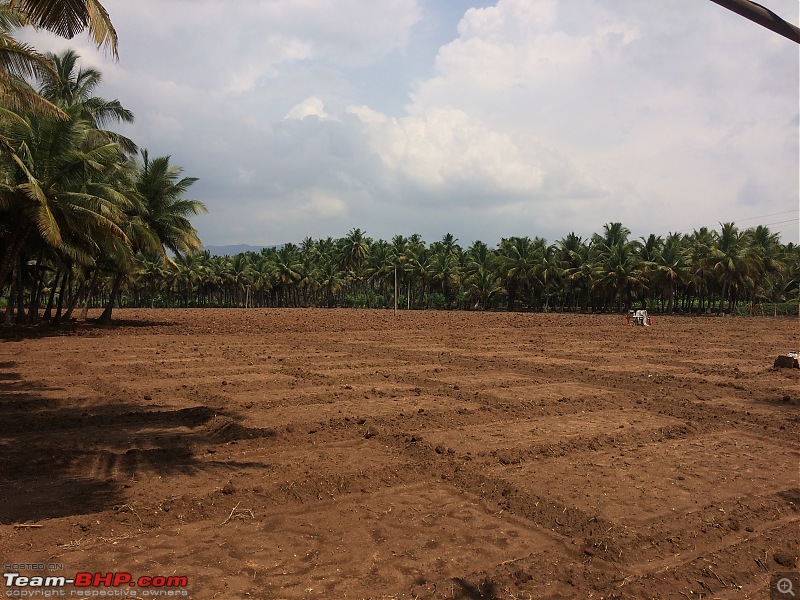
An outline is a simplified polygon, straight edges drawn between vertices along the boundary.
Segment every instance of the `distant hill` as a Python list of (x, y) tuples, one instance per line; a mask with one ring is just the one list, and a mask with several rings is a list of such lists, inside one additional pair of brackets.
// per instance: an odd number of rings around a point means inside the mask
[(258, 253), (265, 248), (280, 248), (283, 244), (271, 246), (253, 246), (245, 244), (239, 244), (237, 245), (209, 246), (204, 246), (203, 250), (208, 250), (212, 255), (219, 256), (232, 256), (246, 252), (251, 252)]

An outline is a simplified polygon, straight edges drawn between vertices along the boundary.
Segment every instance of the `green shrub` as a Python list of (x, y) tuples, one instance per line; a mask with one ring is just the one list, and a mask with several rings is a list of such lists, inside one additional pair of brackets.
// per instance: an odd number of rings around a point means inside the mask
[(432, 293), (427, 296), (427, 303), (430, 308), (437, 310), (442, 310), (447, 308), (447, 303), (444, 295), (440, 293)]

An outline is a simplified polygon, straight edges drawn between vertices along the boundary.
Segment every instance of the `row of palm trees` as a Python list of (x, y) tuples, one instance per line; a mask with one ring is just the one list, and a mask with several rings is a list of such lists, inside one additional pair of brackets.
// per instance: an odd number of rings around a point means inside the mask
[[(88, 26), (98, 44), (107, 43), (115, 53), (117, 39), (101, 5), (94, 0), (72, 0), (68, 3), (39, 0), (8, 0), (0, 3), (0, 291), (6, 303), (5, 321), (36, 321), (43, 306), (46, 318), (67, 319), (81, 304), (85, 310), (102, 289), (107, 307), (100, 319), (110, 321), (113, 305), (137, 269), (139, 252), (159, 256), (165, 266), (172, 261), (167, 251), (177, 254), (196, 251), (202, 246), (189, 217), (206, 210), (202, 203), (184, 198), (195, 178), (181, 177), (181, 168), (171, 164), (168, 156), (152, 158), (131, 140), (107, 128), (111, 125), (133, 121), (133, 115), (117, 100), (107, 100), (94, 94), (102, 79), (99, 70), (79, 67), (79, 58), (74, 51), (41, 55), (13, 38), (18, 28), (28, 25), (50, 26), (57, 32), (67, 34)], [(57, 15), (73, 14), (59, 30)]]
[(719, 231), (702, 228), (690, 234), (651, 235), (636, 240), (622, 223), (608, 223), (601, 232), (585, 239), (572, 233), (552, 244), (539, 237), (505, 237), (494, 249), (477, 240), (464, 250), (450, 233), (435, 243), (426, 244), (419, 235), (393, 237), (391, 241), (373, 240), (358, 228), (342, 238), (306, 239), (299, 243), (228, 256), (213, 256), (207, 251), (181, 255), (170, 265), (155, 256), (142, 255), (135, 275), (131, 278), (125, 302), (138, 306), (233, 306), (280, 307), (320, 306), (393, 307), (396, 292), (400, 308), (415, 308), (591, 311), (620, 311), (634, 306), (669, 312), (735, 311), (738, 306), (797, 301), (800, 276), (800, 247), (781, 244), (779, 236), (763, 226), (741, 230), (732, 223), (722, 224)]

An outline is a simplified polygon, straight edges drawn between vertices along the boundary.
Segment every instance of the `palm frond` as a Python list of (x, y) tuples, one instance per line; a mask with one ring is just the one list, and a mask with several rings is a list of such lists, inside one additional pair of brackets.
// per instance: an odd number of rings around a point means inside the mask
[(52, 32), (67, 39), (71, 39), (81, 32), (87, 29), (91, 38), (98, 47), (103, 47), (115, 57), (118, 56), (117, 46), (118, 42), (117, 35), (106, 9), (96, 0), (60, 0), (56, 2), (49, 0), (9, 0), (8, 4), (11, 9), (23, 12), (34, 25)]

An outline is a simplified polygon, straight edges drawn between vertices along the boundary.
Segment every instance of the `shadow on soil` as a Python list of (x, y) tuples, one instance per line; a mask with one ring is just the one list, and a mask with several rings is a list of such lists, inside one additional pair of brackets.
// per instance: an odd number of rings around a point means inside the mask
[(243, 439), (275, 437), (274, 430), (247, 428), (237, 423), (233, 417), (205, 406), (162, 410), (111, 400), (103, 406), (68, 406), (64, 401), (46, 397), (47, 388), (36, 382), (26, 381), (15, 370), (14, 362), (0, 362), (0, 524), (14, 524), (103, 511), (126, 502), (125, 493), (131, 479), (143, 479), (178, 473), (191, 473), (214, 466), (214, 462), (198, 460), (193, 448)]
[(63, 336), (99, 336), (111, 330), (130, 328), (140, 329), (155, 327), (168, 327), (176, 324), (170, 321), (155, 321), (114, 319), (110, 324), (100, 324), (94, 318), (85, 321), (69, 320), (57, 324), (50, 322), (42, 321), (35, 324), (11, 325), (0, 325), (0, 341), (18, 341), (26, 339), (38, 339)]
[(473, 584), (461, 578), (454, 578), (453, 581), (460, 589), (454, 591), (454, 598), (462, 600), (499, 600), (496, 587), (494, 583), (490, 581), (483, 581), (477, 584)]

